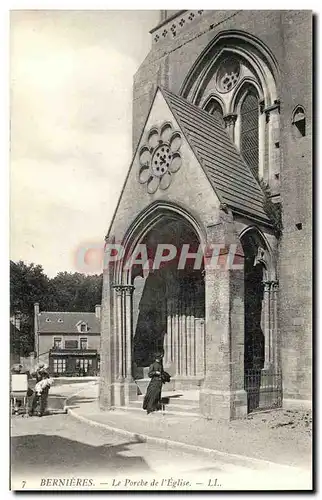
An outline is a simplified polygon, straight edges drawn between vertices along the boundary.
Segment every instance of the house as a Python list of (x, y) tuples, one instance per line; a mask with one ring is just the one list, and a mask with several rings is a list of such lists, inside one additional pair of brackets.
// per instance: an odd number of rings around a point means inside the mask
[[(171, 370), (173, 388), (198, 392), (200, 414), (208, 418), (227, 420), (244, 417), (251, 411), (280, 407), (285, 402), (310, 405), (312, 393), (312, 17), (311, 11), (229, 10), (161, 11), (160, 23), (151, 30), (151, 49), (134, 76), (133, 99), (133, 156), (106, 239), (104, 262), (113, 264), (105, 266), (103, 284), (102, 363), (100, 393), (100, 406), (105, 409), (128, 405), (138, 397), (136, 381), (152, 360), (156, 350), (163, 349), (165, 370)], [(238, 266), (212, 264), (207, 251), (221, 247), (221, 263), (234, 252)], [(122, 244), (122, 256), (110, 258), (114, 242)], [(166, 265), (149, 267), (153, 255), (160, 263), (160, 256)]]
[(39, 311), (39, 303), (34, 303), (35, 350), (38, 362), (44, 362), (49, 365), (49, 370), (52, 376), (90, 376), (97, 375), (99, 371), (100, 329), (100, 325), (101, 305), (95, 306), (95, 312), (59, 312)]

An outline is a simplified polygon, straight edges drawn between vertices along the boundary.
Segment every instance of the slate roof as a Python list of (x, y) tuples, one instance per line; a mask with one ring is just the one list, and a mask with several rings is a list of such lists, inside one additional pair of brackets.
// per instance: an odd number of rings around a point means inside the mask
[(160, 88), (161, 92), (183, 131), (199, 162), (203, 168), (209, 180), (221, 203), (225, 204), (231, 208), (233, 212), (244, 214), (269, 224), (269, 219), (263, 208), (263, 192), (251, 171), (227, 133), (222, 127), (216, 117), (192, 104), (182, 97), (177, 96), (165, 89)]
[[(88, 330), (85, 334), (100, 334), (100, 320), (96, 317), (95, 313), (87, 312), (51, 312), (41, 311), (38, 316), (38, 333), (59, 334), (72, 334), (74, 333), (80, 335), (79, 331), (76, 325), (81, 321), (88, 325)], [(47, 317), (50, 321), (46, 321)]]

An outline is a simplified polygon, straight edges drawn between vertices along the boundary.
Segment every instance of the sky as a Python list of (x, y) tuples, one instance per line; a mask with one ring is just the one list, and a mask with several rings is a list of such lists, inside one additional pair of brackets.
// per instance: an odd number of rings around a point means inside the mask
[(158, 24), (159, 11), (25, 11), (11, 11), (10, 32), (10, 259), (42, 264), (46, 274), (52, 277), (59, 271), (100, 272), (100, 260), (94, 256), (90, 267), (82, 264), (83, 248), (102, 246), (131, 160), (132, 152), (132, 88), (133, 76), (150, 50), (151, 42), (149, 30)]

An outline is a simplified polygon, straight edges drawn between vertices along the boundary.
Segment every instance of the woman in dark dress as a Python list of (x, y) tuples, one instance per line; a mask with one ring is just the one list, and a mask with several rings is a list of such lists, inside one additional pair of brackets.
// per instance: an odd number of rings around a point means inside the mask
[(161, 401), (162, 379), (163, 372), (162, 355), (158, 353), (155, 357), (155, 360), (152, 364), (149, 369), (148, 375), (151, 379), (151, 380), (147, 388), (146, 394), (144, 398), (143, 405), (143, 409), (147, 411), (147, 414), (157, 410), (161, 409)]

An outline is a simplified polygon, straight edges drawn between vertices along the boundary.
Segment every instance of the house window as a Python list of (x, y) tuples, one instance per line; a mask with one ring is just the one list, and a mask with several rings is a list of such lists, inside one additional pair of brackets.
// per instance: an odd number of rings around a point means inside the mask
[(83, 322), (80, 326), (80, 331), (83, 333), (87, 332), (87, 325), (84, 323)]
[(66, 370), (66, 359), (62, 358), (63, 359), (54, 359), (53, 361), (53, 365), (54, 373), (64, 373)]
[(300, 106), (298, 106), (293, 113), (293, 117), (292, 122), (294, 134), (295, 138), (300, 138), (306, 136), (306, 118), (304, 110), (304, 108)]
[(56, 349), (61, 349), (62, 347), (62, 338), (60, 337), (54, 337), (53, 342), (53, 348)]
[(78, 358), (76, 361), (76, 370), (77, 370), (81, 373), (87, 373), (88, 371), (89, 364), (89, 360), (85, 358)]
[(258, 98), (254, 91), (250, 89), (243, 100), (240, 110), (240, 121), (241, 125), (240, 136), (240, 150), (245, 160), (255, 175), (258, 175), (259, 149), (259, 113)]
[(86, 350), (88, 345), (88, 339), (86, 338), (80, 338), (80, 349), (82, 350)]

